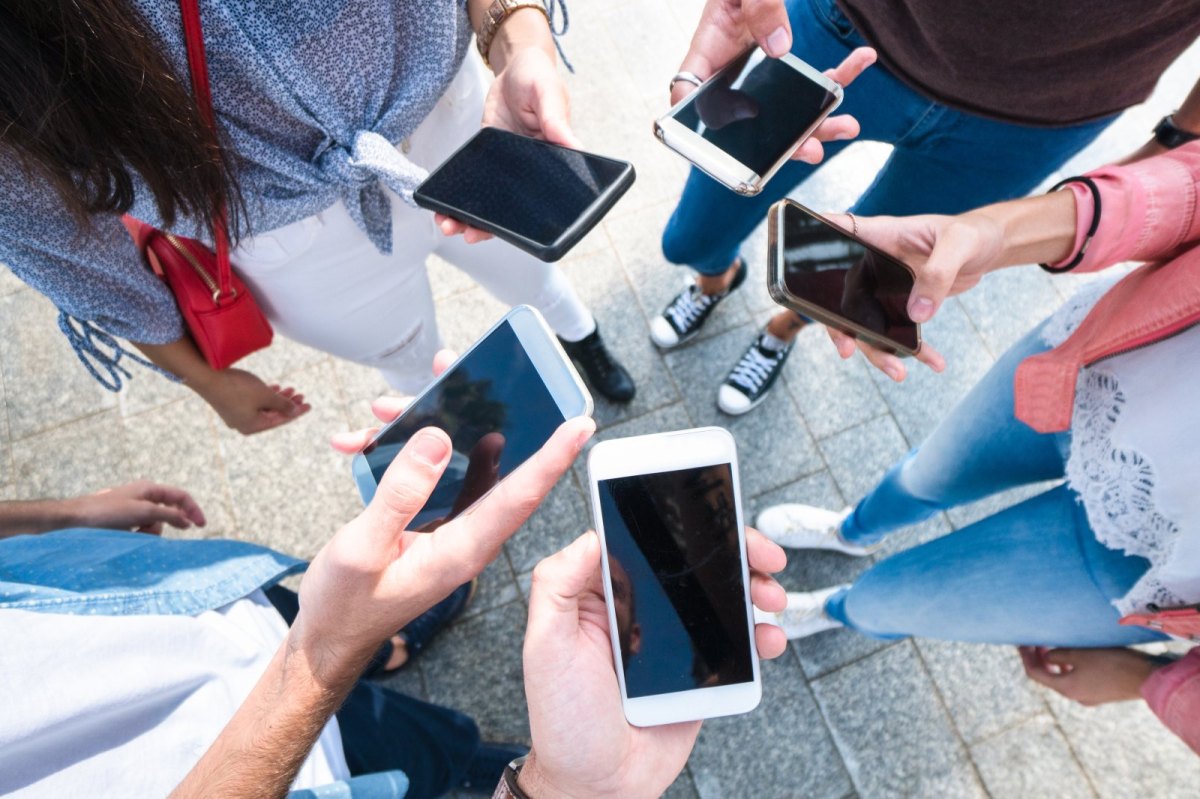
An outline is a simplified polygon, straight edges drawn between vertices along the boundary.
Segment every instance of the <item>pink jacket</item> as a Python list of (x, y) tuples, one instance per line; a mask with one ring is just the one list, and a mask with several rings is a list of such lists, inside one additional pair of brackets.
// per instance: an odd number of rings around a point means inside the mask
[[(1015, 376), (1016, 416), (1040, 432), (1063, 431), (1070, 426), (1076, 380), (1082, 366), (1160, 340), (1200, 322), (1200, 142), (1194, 142), (1157, 157), (1126, 166), (1110, 166), (1089, 174), (1099, 187), (1101, 196), (1101, 222), (1077, 271), (1094, 271), (1125, 261), (1147, 261), (1109, 290), (1065, 343), (1051, 351), (1025, 360)], [(1142, 694), (1163, 723), (1200, 754), (1200, 651), (1198, 647), (1181, 660), (1157, 670), (1143, 685)], [(1073, 182), (1078, 211), (1076, 253), (1092, 222), (1094, 206), (1089, 188)]]

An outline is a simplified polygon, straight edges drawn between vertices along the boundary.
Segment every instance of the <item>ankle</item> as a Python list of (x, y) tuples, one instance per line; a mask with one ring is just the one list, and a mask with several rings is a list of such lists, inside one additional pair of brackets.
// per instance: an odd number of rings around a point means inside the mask
[(792, 342), (798, 333), (807, 323), (803, 318), (791, 311), (786, 311), (775, 316), (769, 321), (766, 327), (766, 332), (772, 336), (784, 342)]
[(738, 258), (723, 272), (717, 275), (698, 275), (696, 281), (703, 294), (710, 296), (721, 294), (729, 290), (740, 268), (740, 258)]

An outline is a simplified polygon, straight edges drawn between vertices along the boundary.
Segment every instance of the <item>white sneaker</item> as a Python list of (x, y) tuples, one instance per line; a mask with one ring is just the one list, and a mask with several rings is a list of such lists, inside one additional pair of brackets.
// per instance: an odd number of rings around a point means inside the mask
[(842, 624), (828, 615), (825, 610), (825, 604), (831, 596), (850, 586), (841, 585), (813, 592), (787, 592), (788, 604), (786, 609), (780, 613), (763, 615), (774, 616), (774, 620), (760, 619), (777, 625), (782, 628), (789, 640), (793, 640), (806, 637), (828, 630), (840, 628)]
[(855, 545), (846, 541), (840, 533), (841, 525), (853, 510), (849, 506), (838, 512), (803, 504), (780, 504), (768, 508), (759, 513), (756, 526), (763, 534), (781, 546), (800, 549), (818, 549), (835, 551), (857, 557), (869, 555), (881, 548), (881, 543), (867, 546)]

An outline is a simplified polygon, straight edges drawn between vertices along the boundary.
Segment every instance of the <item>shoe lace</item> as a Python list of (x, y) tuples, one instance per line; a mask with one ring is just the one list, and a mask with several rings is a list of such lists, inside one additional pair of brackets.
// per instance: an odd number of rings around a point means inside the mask
[(719, 299), (719, 295), (706, 295), (694, 284), (678, 294), (666, 311), (677, 328), (684, 330), (689, 329), (700, 316)]
[(601, 378), (605, 378), (614, 371), (615, 365), (610, 354), (605, 347), (600, 344), (599, 340), (593, 340), (588, 342), (576, 352), (576, 357), (583, 361), (585, 370)]
[(756, 392), (762, 387), (779, 361), (780, 355), (765, 356), (758, 345), (751, 347), (743, 356), (730, 375), (730, 381), (744, 386)]

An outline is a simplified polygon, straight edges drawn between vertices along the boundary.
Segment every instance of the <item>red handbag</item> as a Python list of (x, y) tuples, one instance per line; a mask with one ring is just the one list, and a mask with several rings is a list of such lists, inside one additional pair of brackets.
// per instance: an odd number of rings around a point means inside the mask
[(1156, 610), (1146, 613), (1137, 613), (1128, 615), (1120, 619), (1119, 624), (1130, 626), (1141, 626), (1183, 639), (1200, 642), (1200, 604), (1171, 610)]
[[(244, 283), (232, 273), (223, 205), (214, 209), (212, 224), (215, 253), (202, 242), (161, 231), (127, 214), (122, 220), (149, 266), (166, 284), (174, 296), (182, 317), (195, 343), (206, 360), (215, 369), (224, 369), (245, 356), (270, 345), (274, 331)], [(192, 86), (202, 116), (211, 129), (216, 130), (205, 56), (198, 0), (180, 0)]]

